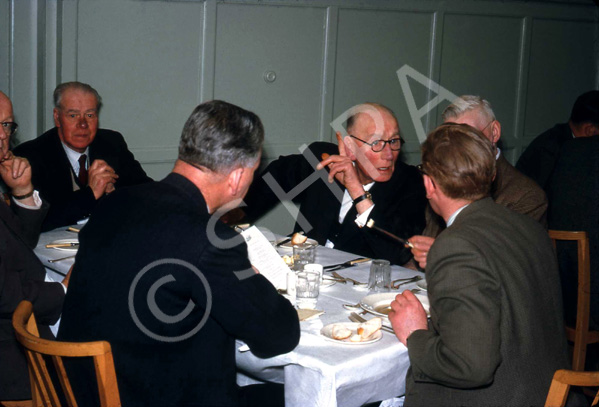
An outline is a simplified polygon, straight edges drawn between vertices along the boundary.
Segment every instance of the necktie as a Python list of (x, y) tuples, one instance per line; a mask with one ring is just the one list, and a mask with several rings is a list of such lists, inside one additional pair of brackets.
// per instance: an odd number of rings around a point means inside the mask
[(80, 167), (78, 176), (79, 184), (82, 186), (87, 186), (88, 182), (88, 171), (86, 167), (86, 163), (87, 157), (84, 153), (79, 158), (78, 163), (79, 161), (79, 167)]

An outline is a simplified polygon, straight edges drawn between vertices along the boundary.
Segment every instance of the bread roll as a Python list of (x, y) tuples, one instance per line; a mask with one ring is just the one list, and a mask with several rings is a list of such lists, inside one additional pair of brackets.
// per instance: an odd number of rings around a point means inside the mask
[(376, 317), (364, 323), (363, 323), (357, 328), (357, 332), (363, 340), (368, 338), (376, 332), (381, 329), (382, 325), (382, 319), (377, 317)]
[(352, 342), (362, 342), (363, 338), (358, 334), (354, 334), (348, 339)]
[(345, 339), (351, 336), (352, 335), (352, 331), (344, 326), (345, 325), (337, 324), (332, 326), (332, 336), (334, 339), (341, 340)]
[(291, 240), (291, 243), (295, 245), (297, 244), (301, 244), (307, 241), (307, 236), (304, 235), (300, 233), (294, 233)]

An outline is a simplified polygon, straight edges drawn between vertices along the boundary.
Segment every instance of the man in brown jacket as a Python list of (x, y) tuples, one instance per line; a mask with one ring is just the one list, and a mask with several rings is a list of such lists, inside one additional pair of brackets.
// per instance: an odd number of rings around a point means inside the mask
[[(467, 124), (482, 132), (485, 137), (491, 141), (495, 150), (496, 164), (496, 175), (491, 188), (491, 196), (496, 203), (522, 214), (527, 215), (547, 227), (547, 211), (548, 203), (545, 193), (534, 181), (523, 174), (507, 161), (497, 146), (499, 140), (501, 136), (501, 124), (497, 120), (489, 102), (479, 96), (463, 95), (457, 99), (443, 111), (442, 118), (445, 123)], [(423, 269), (426, 265), (426, 257), (435, 237), (445, 228), (445, 222), (429, 208), (427, 208), (427, 225), (422, 236), (414, 236), (408, 240), (415, 246), (412, 252), (415, 259)]]

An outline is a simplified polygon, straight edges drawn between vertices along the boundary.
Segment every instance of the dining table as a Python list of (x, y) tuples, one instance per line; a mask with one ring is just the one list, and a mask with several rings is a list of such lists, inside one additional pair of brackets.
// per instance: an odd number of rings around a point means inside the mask
[[(410, 364), (407, 349), (392, 333), (383, 330), (380, 340), (365, 342), (343, 342), (332, 339), (322, 334), (321, 330), (329, 324), (349, 322), (350, 313), (354, 312), (366, 319), (376, 317), (359, 305), (362, 300), (374, 292), (369, 292), (366, 284), (355, 284), (349, 280), (368, 283), (370, 260), (336, 270), (337, 275), (349, 279), (344, 281), (328, 280), (332, 273), (325, 271), (316, 307), (322, 313), (300, 322), (301, 335), (299, 344), (293, 351), (270, 358), (259, 358), (241, 341), (236, 341), (237, 381), (240, 386), (266, 382), (284, 383), (285, 403), (287, 407), (306, 406), (357, 407), (370, 402), (395, 399), (400, 401), (392, 405), (401, 405), (401, 396), (405, 393), (405, 378)], [(76, 247), (58, 249), (45, 247), (49, 242), (77, 242), (77, 234), (64, 227), (42, 233), (35, 252), (44, 264), (49, 278), (57, 281), (61, 280), (75, 262)], [(322, 246), (317, 246), (315, 262), (324, 266), (342, 263), (361, 256)], [(392, 264), (391, 269), (391, 280), (404, 279), (417, 276), (422, 277), (420, 281), (410, 281), (388, 292), (401, 292), (406, 289), (421, 290), (424, 273)], [(276, 247), (280, 255), (291, 255), (291, 249), (284, 247)], [(383, 317), (383, 325), (390, 326), (389, 320)]]

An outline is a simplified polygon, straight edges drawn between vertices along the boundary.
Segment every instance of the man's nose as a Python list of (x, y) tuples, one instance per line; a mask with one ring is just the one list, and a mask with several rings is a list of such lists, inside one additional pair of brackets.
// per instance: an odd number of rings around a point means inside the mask
[(83, 128), (88, 128), (88, 123), (85, 117), (81, 117), (78, 122), (78, 127)]
[(391, 148), (389, 143), (385, 143), (385, 145), (383, 149), (380, 153), (382, 158), (386, 160), (392, 160), (393, 158), (393, 151)]

